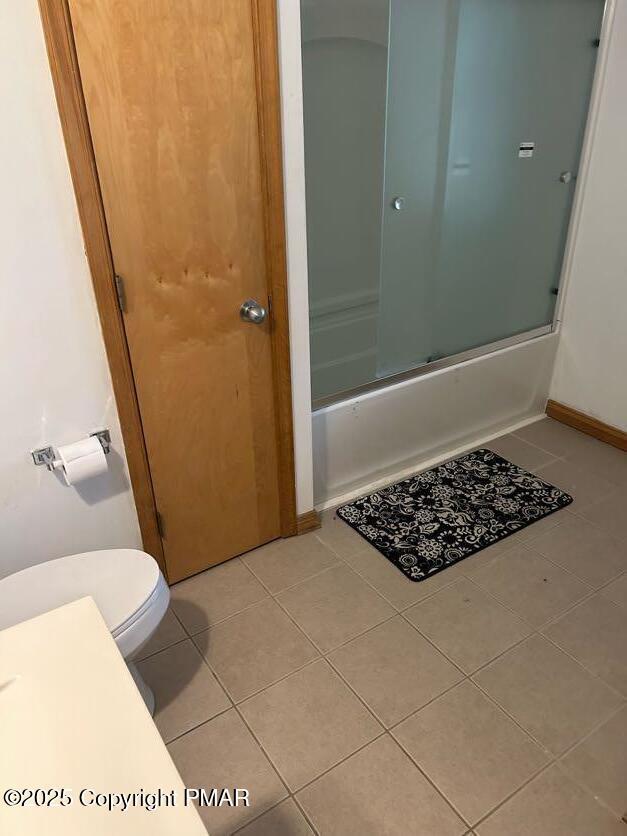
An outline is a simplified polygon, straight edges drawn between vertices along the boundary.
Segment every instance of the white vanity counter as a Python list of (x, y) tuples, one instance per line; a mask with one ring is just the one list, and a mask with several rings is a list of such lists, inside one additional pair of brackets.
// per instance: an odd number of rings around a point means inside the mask
[[(15, 836), (73, 836), (128, 835), (139, 836), (206, 836), (206, 831), (193, 805), (184, 805), (184, 785), (117, 648), (92, 598), (85, 598), (0, 632), (0, 833)], [(143, 804), (139, 795), (135, 806), (110, 811), (95, 804), (96, 793), (110, 794), (133, 793), (159, 792), (176, 799), (176, 805), (160, 806), (150, 813)], [(26, 789), (66, 790), (65, 796), (58, 796), (51, 807), (41, 806), (9, 806), (3, 797), (7, 790), (22, 791)], [(71, 803), (59, 807), (63, 799), (71, 798)]]

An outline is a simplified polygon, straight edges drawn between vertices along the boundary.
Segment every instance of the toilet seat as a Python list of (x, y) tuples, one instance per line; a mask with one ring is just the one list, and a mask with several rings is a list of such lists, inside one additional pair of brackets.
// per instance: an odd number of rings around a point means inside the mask
[(144, 552), (132, 549), (116, 549), (89, 552), (60, 558), (32, 566), (0, 580), (0, 629), (6, 628), (85, 596), (91, 596), (95, 601), (123, 656), (127, 659), (136, 653), (152, 633), (163, 617), (169, 602), (169, 590), (155, 560)]

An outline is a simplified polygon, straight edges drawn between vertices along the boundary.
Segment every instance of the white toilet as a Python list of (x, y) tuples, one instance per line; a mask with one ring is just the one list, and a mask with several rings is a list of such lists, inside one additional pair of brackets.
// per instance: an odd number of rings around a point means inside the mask
[(132, 661), (154, 633), (166, 612), (170, 597), (169, 588), (155, 560), (146, 553), (131, 548), (88, 552), (69, 556), (34, 565), (0, 580), (0, 630), (31, 618), (85, 596), (91, 596), (95, 601), (150, 711), (154, 714), (154, 696), (140, 675)]

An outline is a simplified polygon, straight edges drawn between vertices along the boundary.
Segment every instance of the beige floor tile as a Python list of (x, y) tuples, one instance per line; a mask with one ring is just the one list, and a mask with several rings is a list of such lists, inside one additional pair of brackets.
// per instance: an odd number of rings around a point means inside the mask
[(392, 733), (425, 773), (470, 825), (477, 822), (519, 787), (548, 762), (549, 756), (538, 746), (473, 684), (467, 680), (440, 697), (396, 727)]
[(351, 686), (371, 708), (380, 720), (388, 727), (396, 723), (460, 680), (463, 675), (402, 618), (399, 616), (378, 626), (332, 653), (328, 658)]
[(287, 799), (246, 826), (241, 830), (237, 831), (237, 836), (314, 836), (313, 832), (306, 820), (292, 799)]
[(199, 811), (211, 836), (226, 836), (277, 803), (287, 795), (287, 791), (261, 749), (234, 709), (232, 709), (171, 743), (168, 748), (186, 786), (191, 787), (243, 788), (248, 790), (251, 803), (250, 807), (202, 807)]
[(242, 556), (243, 561), (273, 594), (308, 578), (327, 568), (340, 564), (337, 556), (315, 536), (315, 532), (300, 536), (277, 540)]
[(466, 578), (461, 578), (432, 597), (416, 605), (405, 612), (405, 616), (425, 635), (451, 659), (467, 673), (471, 673), (531, 633), (531, 627), (506, 609)]
[(354, 572), (347, 567), (341, 566), (326, 571), (280, 594), (277, 598), (308, 636), (325, 652), (330, 650), (381, 622), (395, 613), (394, 609)]
[(536, 778), (476, 828), (477, 836), (624, 836), (625, 825), (616, 819), (590, 795), (584, 792), (556, 767), (552, 767)]
[(627, 707), (625, 707), (563, 758), (561, 762), (563, 767), (572, 778), (581, 785), (586, 787), (612, 809), (619, 818), (627, 812)]
[(584, 434), (553, 419), (547, 417), (515, 431), (514, 435), (559, 457), (565, 457), (588, 439)]
[(504, 554), (501, 559), (473, 573), (472, 577), (473, 581), (534, 626), (538, 627), (559, 614), (589, 593), (591, 588), (567, 572), (551, 563), (529, 548), (517, 548)]
[(162, 651), (137, 664), (138, 668), (147, 683), (154, 691), (156, 703), (155, 722), (163, 738), (167, 742), (215, 716), (230, 707), (231, 703), (191, 640), (187, 640)]
[(464, 576), (471, 579), (485, 567), (492, 566), (505, 554), (511, 552), (519, 546), (516, 538), (520, 536), (520, 533), (509, 536), (495, 543), (464, 559), (458, 564)]
[(549, 451), (561, 458), (565, 458), (582, 469), (592, 469), (605, 479), (618, 484), (624, 483), (627, 477), (627, 455), (620, 450), (551, 419), (547, 419), (516, 431), (516, 435)]
[(366, 544), (364, 548), (345, 558), (346, 562), (363, 577), (385, 598), (399, 611), (403, 610), (414, 603), (428, 597), (451, 583), (462, 574), (462, 567), (460, 563), (454, 565), (426, 580), (419, 582), (413, 582), (379, 552)]
[(568, 570), (584, 581), (595, 587), (601, 586), (627, 569), (627, 542), (615, 540), (601, 529), (584, 519), (571, 515), (563, 516), (560, 525), (533, 541), (532, 549), (547, 558), (552, 562)]
[(530, 545), (538, 537), (556, 527), (564, 515), (568, 514), (567, 510), (563, 509), (538, 520), (513, 534), (506, 537), (470, 556), (461, 561), (457, 566), (462, 574), (471, 579), (486, 566), (491, 566), (504, 554), (526, 545)]
[(627, 697), (627, 610), (608, 601), (599, 595), (595, 595), (572, 610), (556, 622), (544, 630), (545, 634), (567, 652), (576, 658), (581, 664)]
[(604, 529), (609, 535), (621, 540), (627, 540), (627, 490), (622, 488), (604, 499), (585, 508), (579, 512), (581, 516)]
[(500, 456), (526, 470), (533, 471), (547, 464), (556, 458), (553, 454), (541, 449), (510, 433), (486, 444), (485, 448), (491, 450)]
[(268, 593), (255, 577), (238, 557), (211, 568), (200, 574), (176, 584), (171, 590), (172, 598), (172, 608), (187, 631), (193, 634), (201, 631), (213, 624), (242, 610), (266, 597)]
[(343, 559), (363, 547), (366, 541), (346, 523), (340, 518), (336, 516), (335, 509), (329, 509), (321, 513), (321, 527), (315, 533), (319, 540), (329, 547)]
[(298, 798), (318, 831), (325, 836), (416, 836), (458, 836), (466, 831), (465, 825), (427, 781), (407, 756), (387, 734), (372, 743), (301, 791)]
[(293, 623), (273, 599), (267, 599), (226, 620), (195, 637), (195, 642), (218, 676), (233, 699), (239, 701), (251, 695), (316, 658), (319, 654), (302, 632)]
[(568, 509), (563, 509), (540, 519), (520, 530), (485, 548), (465, 559), (459, 564), (465, 576), (473, 579), (475, 575), (486, 566), (493, 565), (500, 556), (515, 549), (529, 545), (537, 538), (555, 528), (564, 517), (569, 514)]
[(573, 506), (567, 506), (567, 508), (554, 512), (532, 523), (511, 536), (512, 545), (531, 545), (536, 539), (554, 529), (566, 517), (570, 516), (569, 509)]
[(250, 726), (288, 785), (294, 790), (304, 785), (374, 738), (381, 731), (381, 727), (367, 710), (324, 660), (320, 660), (293, 674), (241, 704), (240, 709)]
[(601, 592), (602, 596), (618, 604), (627, 607), (627, 571), (622, 576), (606, 586)]
[(621, 699), (616, 693), (541, 636), (533, 636), (512, 649), (475, 675), (473, 679), (524, 728), (538, 741), (554, 754), (559, 754), (583, 737), (620, 705)]
[(568, 493), (573, 497), (573, 502), (569, 507), (571, 511), (575, 512), (611, 494), (616, 488), (615, 484), (589, 468), (585, 469), (578, 466), (568, 459), (562, 459), (551, 463), (536, 471), (537, 475), (542, 479)]
[(143, 659), (180, 641), (188, 636), (171, 608), (166, 613), (158, 628), (149, 641), (140, 652), (137, 659)]
[(623, 486), (627, 484), (627, 453), (612, 446), (587, 436), (582, 436), (585, 440), (572, 452), (566, 457), (580, 467), (594, 471), (607, 480)]

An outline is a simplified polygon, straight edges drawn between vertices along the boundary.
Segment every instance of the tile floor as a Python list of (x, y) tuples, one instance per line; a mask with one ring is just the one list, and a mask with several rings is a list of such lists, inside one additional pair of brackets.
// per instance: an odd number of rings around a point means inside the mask
[(575, 495), (575, 504), (425, 582), (412, 584), (345, 524), (325, 512), (321, 530), (299, 538), (273, 543), (174, 586), (171, 609), (139, 666), (157, 694), (156, 722), (187, 785), (244, 787), (250, 790), (252, 807), (201, 812), (211, 835), (270, 836), (416, 834), (427, 836), (627, 836), (621, 816), (627, 812), (627, 455), (546, 418), (487, 446)]

